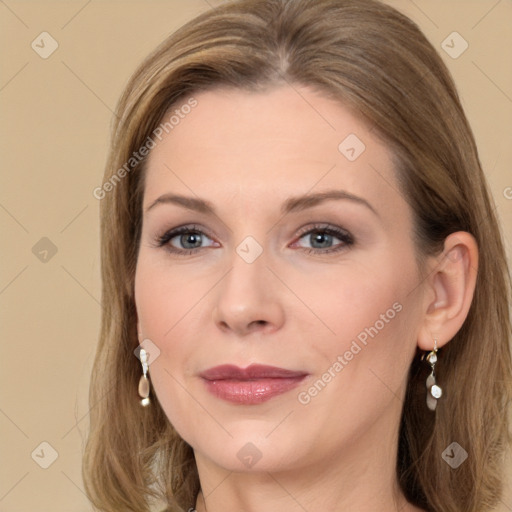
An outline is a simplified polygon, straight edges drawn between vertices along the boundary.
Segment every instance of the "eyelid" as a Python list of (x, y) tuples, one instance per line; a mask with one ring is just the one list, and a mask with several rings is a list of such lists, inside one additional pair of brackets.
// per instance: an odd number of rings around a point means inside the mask
[(320, 255), (326, 255), (330, 253), (334, 253), (346, 250), (355, 244), (355, 238), (349, 231), (336, 225), (327, 223), (316, 223), (312, 225), (305, 226), (299, 230), (299, 232), (292, 243), (290, 244), (292, 247), (297, 245), (300, 240), (305, 236), (317, 232), (324, 232), (340, 240), (340, 243), (329, 248), (322, 249), (311, 247), (300, 247), (300, 249), (308, 253)]
[[(181, 224), (183, 225), (176, 226), (158, 233), (153, 237), (155, 247), (167, 247), (169, 251), (179, 253), (182, 251), (189, 251), (193, 249), (184, 249), (174, 248), (170, 249), (171, 245), (169, 244), (170, 240), (184, 233), (197, 233), (208, 238), (215, 243), (219, 244), (215, 237), (210, 234), (209, 230), (204, 227), (197, 224)], [(205, 249), (205, 247), (195, 248), (194, 250)]]
[(346, 234), (347, 236), (351, 236), (349, 231), (341, 227), (331, 223), (327, 222), (320, 223), (316, 222), (318, 223), (309, 224), (299, 228), (298, 232), (298, 236), (302, 236), (311, 232), (316, 231), (331, 231), (342, 234)]
[(354, 243), (354, 238), (352, 234), (347, 230), (339, 226), (333, 224), (325, 223), (315, 223), (315, 224), (302, 227), (296, 236), (294, 243), (306, 235), (316, 232), (326, 232), (341, 239), (343, 241)]

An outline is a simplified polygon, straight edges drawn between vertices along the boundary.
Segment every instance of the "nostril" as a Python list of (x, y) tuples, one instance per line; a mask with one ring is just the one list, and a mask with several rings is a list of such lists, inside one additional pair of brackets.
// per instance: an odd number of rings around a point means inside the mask
[(256, 320), (258, 321), (254, 321), (249, 324), (249, 328), (256, 328), (265, 327), (268, 323), (267, 321), (261, 320)]
[(224, 321), (221, 321), (219, 324), (220, 328), (224, 330), (228, 330), (230, 329), (228, 324)]

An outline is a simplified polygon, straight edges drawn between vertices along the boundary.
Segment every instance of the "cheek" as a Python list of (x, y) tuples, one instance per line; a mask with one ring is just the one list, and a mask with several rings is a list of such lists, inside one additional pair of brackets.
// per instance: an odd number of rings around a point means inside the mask
[(173, 337), (173, 333), (183, 321), (190, 323), (194, 316), (194, 310), (211, 285), (208, 283), (212, 280), (196, 274), (192, 276), (180, 270), (179, 265), (172, 268), (161, 261), (154, 261), (141, 255), (135, 277), (135, 297), (138, 319), (144, 336), (165, 343), (165, 340)]
[(167, 417), (172, 420), (173, 425), (180, 433), (194, 431), (189, 421), (202, 413), (201, 409), (194, 411), (194, 402), (184, 388), (185, 377), (191, 373), (192, 356), (202, 350), (197, 325), (200, 302), (212, 285), (203, 279), (186, 277), (184, 272), (180, 272), (178, 268), (170, 269), (160, 263), (139, 257), (135, 280), (135, 298), (138, 321), (143, 338), (151, 340), (160, 352), (158, 357), (150, 366), (149, 370), (151, 385)]
[(363, 343), (369, 339), (395, 331), (401, 331), (404, 327), (404, 317), (408, 316), (415, 299), (412, 292), (418, 284), (417, 272), (413, 260), (402, 261), (384, 253), (379, 257), (367, 262), (362, 261), (345, 266), (327, 268), (324, 272), (313, 277), (306, 274), (295, 276), (294, 289), (301, 290), (310, 311), (323, 325), (317, 322), (317, 334), (321, 333), (328, 345), (336, 349), (343, 349), (348, 341), (357, 339)]
[(374, 293), (371, 300), (363, 301), (345, 309), (343, 313), (333, 314), (330, 321), (337, 335), (324, 336), (318, 349), (310, 358), (317, 362), (314, 378), (298, 391), (297, 400), (300, 404), (303, 429), (313, 436), (321, 435), (331, 439), (343, 440), (342, 444), (350, 444), (378, 423), (385, 426), (387, 422), (393, 423), (399, 415), (405, 390), (410, 363), (415, 350), (414, 327), (416, 313), (415, 308), (396, 300), (397, 295), (384, 287), (379, 294)]
[[(326, 279), (308, 280), (308, 305), (325, 324), (318, 327), (318, 332), (322, 332), (318, 345), (314, 348), (320, 374), (330, 371), (337, 378), (326, 377), (332, 392), (343, 397), (343, 401), (359, 409), (364, 402), (371, 408), (383, 398), (393, 399), (394, 394), (405, 383), (409, 366), (415, 350), (420, 314), (419, 292), (413, 292), (419, 283), (414, 256), (398, 258), (391, 253), (383, 254), (369, 265), (363, 263), (345, 268), (340, 268), (335, 278)], [(326, 392), (326, 402), (335, 397)]]

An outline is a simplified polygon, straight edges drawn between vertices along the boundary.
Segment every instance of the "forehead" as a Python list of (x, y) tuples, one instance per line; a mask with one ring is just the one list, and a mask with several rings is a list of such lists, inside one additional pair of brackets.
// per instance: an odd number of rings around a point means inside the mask
[(146, 205), (161, 193), (173, 191), (221, 200), (246, 193), (254, 198), (260, 193), (263, 198), (279, 200), (283, 195), (303, 194), (312, 189), (320, 191), (324, 188), (342, 187), (352, 193), (372, 197), (374, 202), (384, 208), (391, 197), (399, 195), (396, 188), (390, 187), (390, 182), (396, 182), (390, 152), (367, 125), (341, 103), (329, 98), (317, 91), (307, 87), (283, 85), (261, 92), (252, 92), (236, 89), (217, 89), (193, 94), (194, 108), (180, 108), (187, 100), (171, 109), (163, 118), (163, 123), (174, 115), (172, 127), (151, 151), (148, 161), (144, 201)]

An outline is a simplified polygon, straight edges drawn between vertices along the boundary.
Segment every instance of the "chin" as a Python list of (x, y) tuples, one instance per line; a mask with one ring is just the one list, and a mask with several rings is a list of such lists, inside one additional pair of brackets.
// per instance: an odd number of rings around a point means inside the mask
[(296, 446), (285, 446), (261, 437), (253, 436), (247, 435), (234, 438), (223, 444), (218, 444), (216, 448), (211, 445), (193, 447), (196, 457), (207, 459), (217, 466), (221, 467), (228, 471), (243, 473), (266, 472), (275, 473), (296, 467), (299, 459)]

